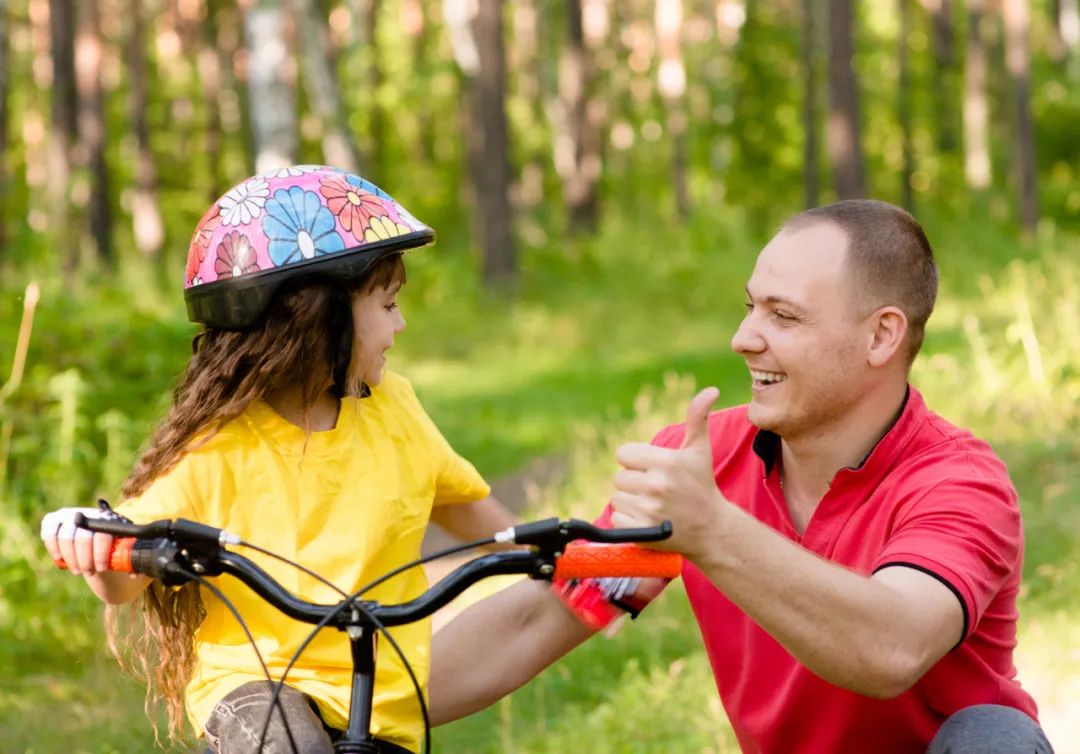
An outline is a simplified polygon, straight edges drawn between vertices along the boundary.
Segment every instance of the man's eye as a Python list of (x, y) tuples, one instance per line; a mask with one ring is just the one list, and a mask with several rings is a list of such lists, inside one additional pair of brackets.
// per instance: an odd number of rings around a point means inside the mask
[(797, 318), (781, 311), (773, 311), (774, 316), (781, 320), (786, 321), (793, 321)]
[(754, 306), (755, 305), (751, 302), (748, 301), (744, 303), (744, 306), (747, 312), (749, 312), (753, 310)]

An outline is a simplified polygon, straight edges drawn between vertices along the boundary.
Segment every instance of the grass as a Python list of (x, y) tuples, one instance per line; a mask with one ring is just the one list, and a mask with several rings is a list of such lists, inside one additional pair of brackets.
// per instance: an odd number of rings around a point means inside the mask
[[(537, 456), (560, 452), (570, 458), (570, 477), (542, 494), (532, 513), (594, 513), (610, 491), (614, 445), (650, 436), (665, 424), (679, 420), (695, 385), (718, 384), (725, 405), (746, 399), (745, 372), (727, 345), (741, 311), (742, 287), (758, 245), (736, 222), (701, 216), (685, 226), (651, 234), (649, 225), (612, 225), (596, 240), (534, 252), (525, 259), (527, 275), (514, 303), (482, 292), (453, 251), (413, 257), (403, 303), (409, 323), (391, 362), (413, 380), (425, 404), (452, 443), (489, 477), (512, 471)], [(113, 490), (164, 402), (163, 389), (184, 361), (190, 332), (174, 299), (153, 296), (131, 301), (112, 288), (90, 288), (65, 296), (46, 281), (26, 382), (0, 416), (14, 425), (10, 478), (0, 511), (0, 728), (6, 732), (0, 751), (97, 753), (147, 751), (153, 746), (137, 685), (121, 678), (105, 655), (98, 627), (99, 608), (77, 582), (51, 569), (37, 543), (34, 523), (42, 510)], [(1076, 241), (1049, 233), (1021, 253), (1002, 235), (973, 220), (929, 229), (942, 257), (943, 291), (914, 380), (938, 412), (990, 439), (1011, 468), (1024, 511), (1028, 541), (1019, 662), (1022, 680), (1034, 690), (1059, 753), (1080, 736), (1066, 714), (1080, 676), (1080, 616), (1072, 598), (1080, 587), (1080, 462), (1076, 436), (1080, 387), (1079, 256)], [(658, 604), (614, 638), (591, 641), (513, 696), (481, 714), (435, 732), (440, 751), (540, 753), (581, 747), (614, 752), (734, 752), (690, 611), (680, 589), (670, 589)], [(18, 308), (14, 287), (0, 299), (0, 353), (13, 341)]]

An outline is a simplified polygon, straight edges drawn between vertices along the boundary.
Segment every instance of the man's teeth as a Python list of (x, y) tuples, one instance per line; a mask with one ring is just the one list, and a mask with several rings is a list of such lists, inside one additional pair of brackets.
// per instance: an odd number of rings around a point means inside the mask
[(750, 373), (754, 381), (766, 384), (776, 383), (784, 381), (786, 379), (786, 375), (777, 373), (750, 370)]

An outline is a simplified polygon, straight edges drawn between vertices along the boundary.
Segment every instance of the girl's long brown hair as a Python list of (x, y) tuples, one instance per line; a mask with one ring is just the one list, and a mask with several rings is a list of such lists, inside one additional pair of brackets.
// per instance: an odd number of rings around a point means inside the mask
[[(337, 282), (311, 279), (280, 289), (257, 324), (245, 330), (206, 329), (196, 337), (194, 354), (174, 390), (171, 411), (157, 429), (121, 490), (125, 499), (143, 494), (154, 480), (174, 467), (184, 453), (202, 443), (270, 391), (299, 387), (306, 407), (343, 378), (342, 343), (352, 344), (351, 294), (404, 282), (404, 268), (399, 254), (377, 261), (363, 281), (349, 287)], [(125, 670), (147, 681), (146, 712), (153, 723), (155, 708), (164, 705), (170, 738), (178, 739), (183, 729), (185, 689), (195, 668), (194, 634), (206, 613), (197, 584), (191, 582), (176, 590), (153, 581), (132, 605), (106, 607), (105, 626), (109, 648)]]

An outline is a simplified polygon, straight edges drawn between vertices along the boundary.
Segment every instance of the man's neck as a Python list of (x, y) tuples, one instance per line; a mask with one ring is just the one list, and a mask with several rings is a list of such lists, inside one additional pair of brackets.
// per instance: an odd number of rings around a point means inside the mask
[(781, 443), (781, 465), (780, 470), (784, 493), (798, 528), (798, 519), (804, 519), (803, 526), (827, 491), (834, 476), (843, 468), (856, 468), (862, 463), (895, 422), (904, 404), (906, 393), (906, 382), (870, 394), (856, 406), (827, 426), (793, 437), (783, 437)]

